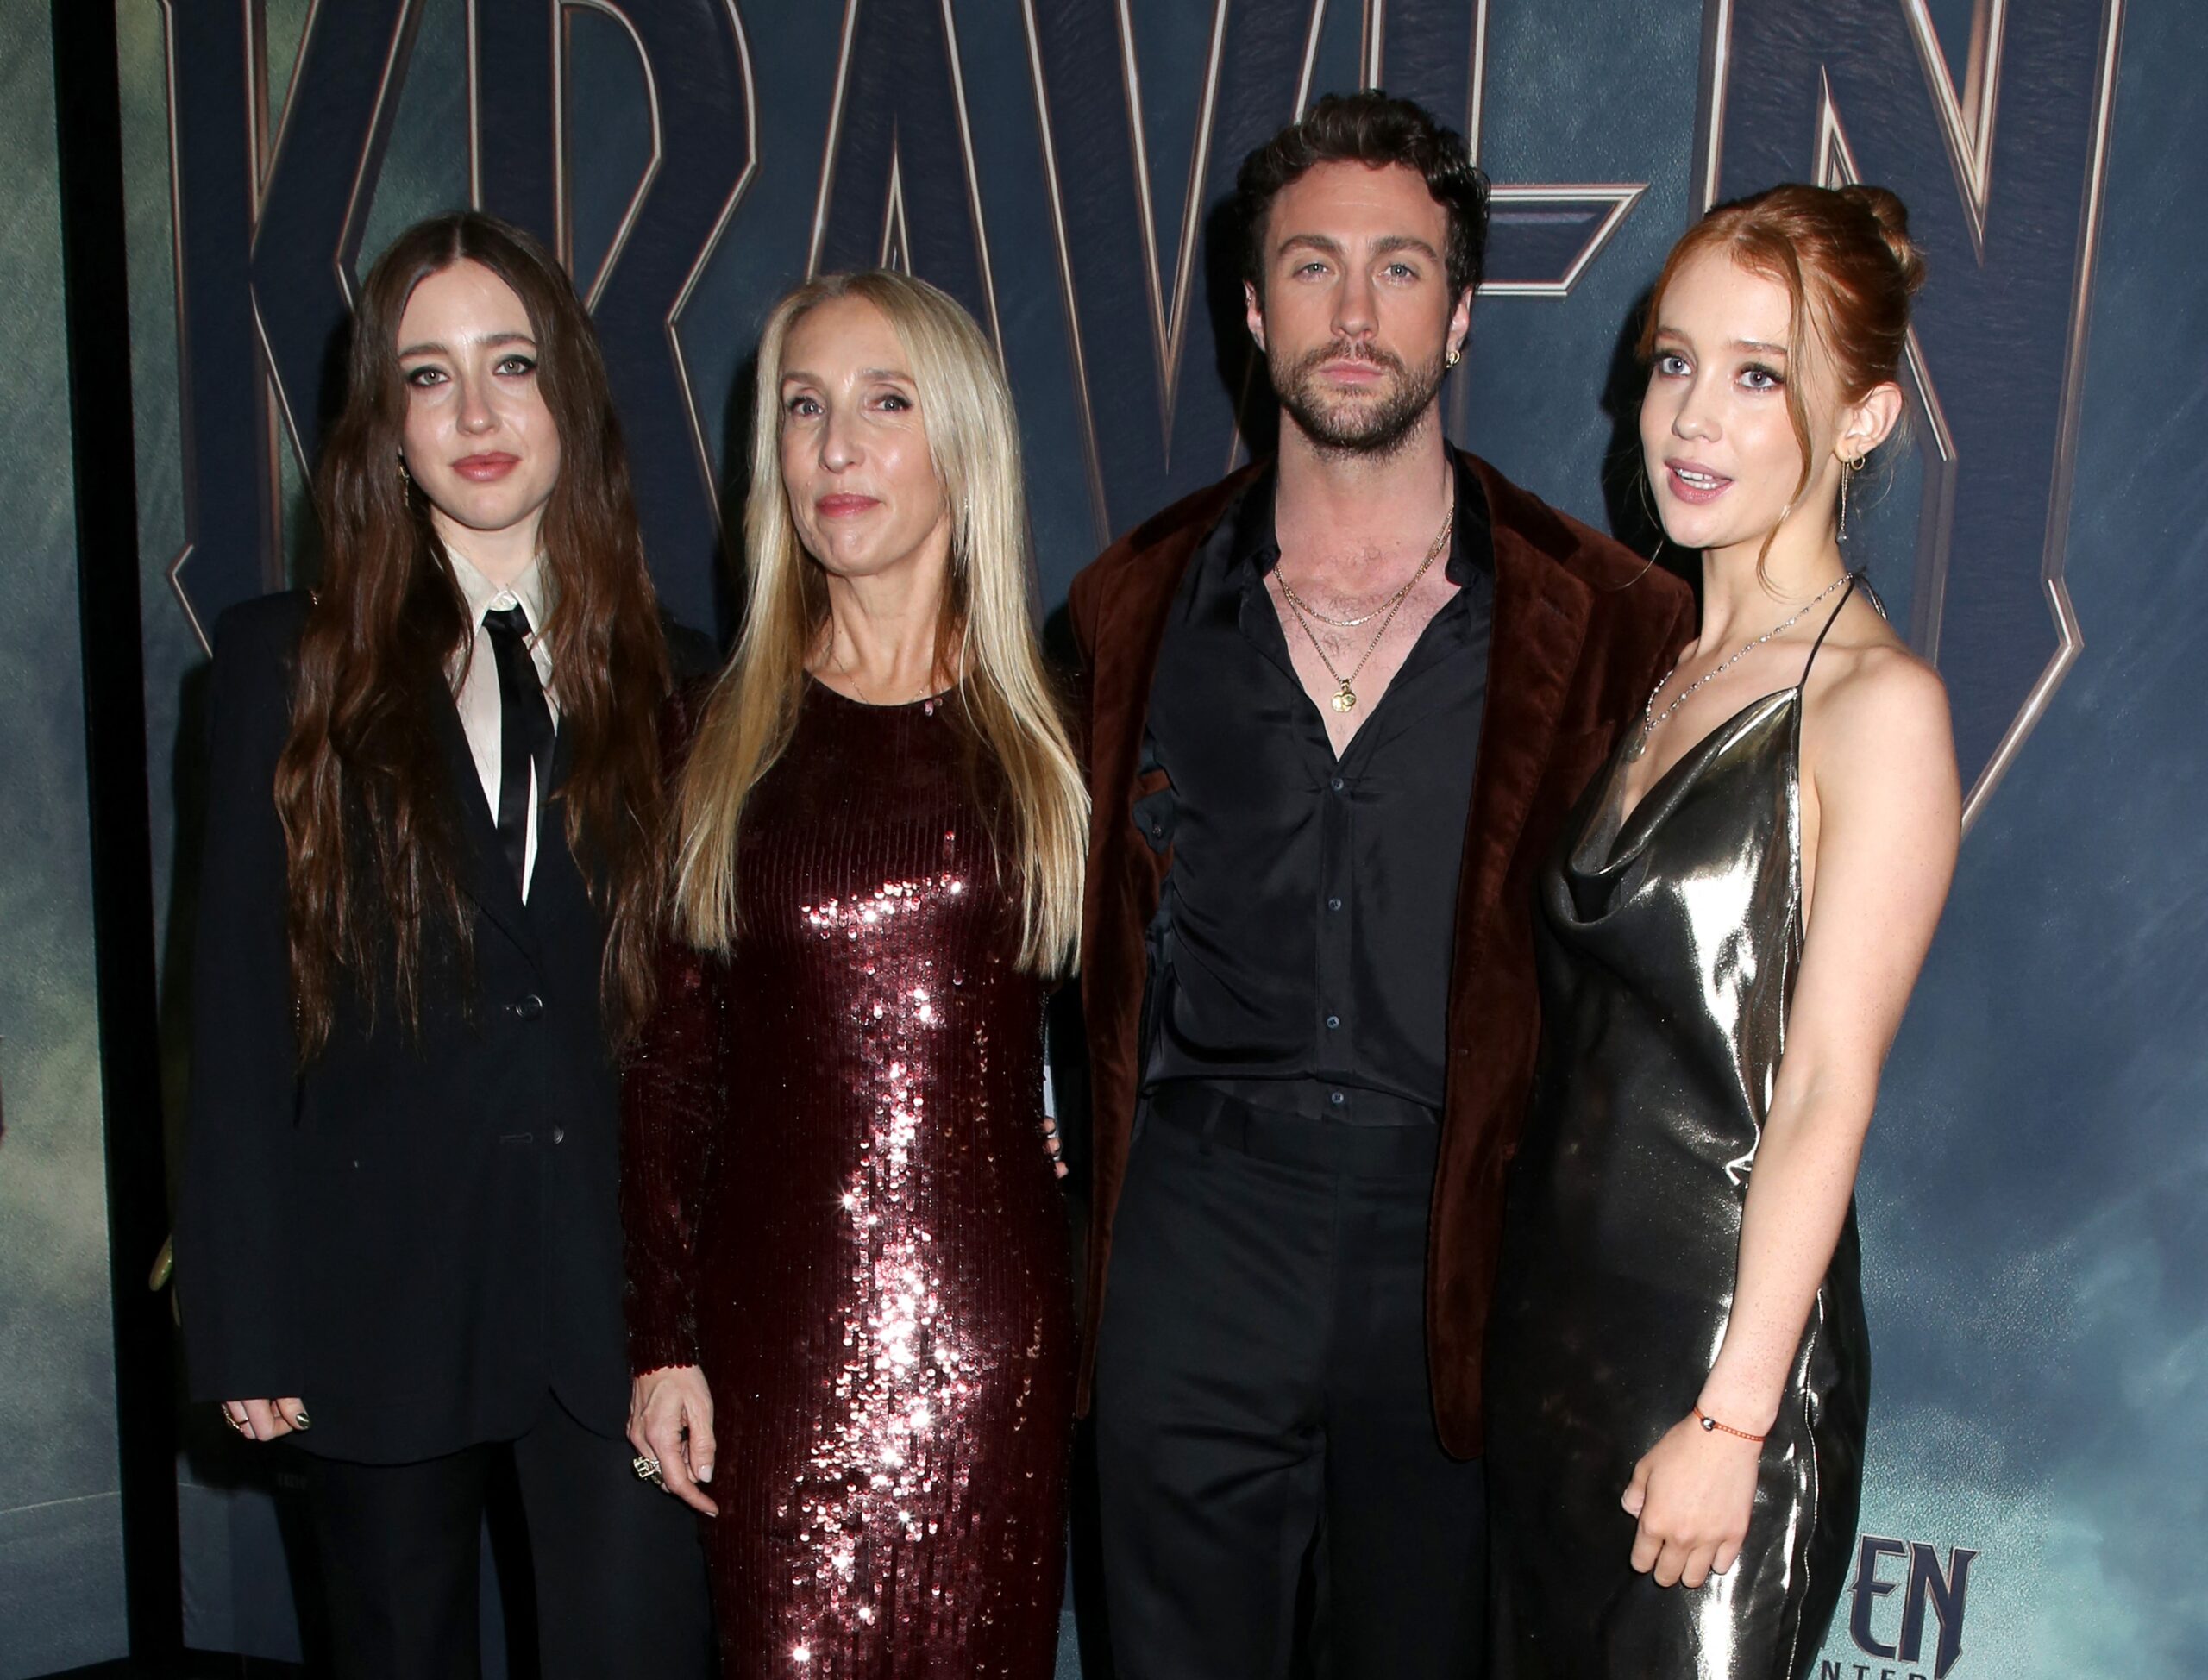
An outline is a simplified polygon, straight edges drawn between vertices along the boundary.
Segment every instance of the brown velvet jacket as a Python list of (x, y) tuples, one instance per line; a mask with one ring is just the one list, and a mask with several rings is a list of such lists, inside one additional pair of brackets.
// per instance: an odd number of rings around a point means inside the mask
[[(1449, 1010), (1446, 1094), (1431, 1223), (1427, 1298), (1427, 1344), (1437, 1421), (1446, 1450), (1469, 1458), (1483, 1450), (1482, 1359), (1498, 1253), (1503, 1181), (1530, 1092), (1540, 1032), (1533, 936), (1534, 872), (1556, 843), (1566, 812), (1694, 630), (1691, 594), (1681, 582), (1513, 485), (1483, 461), (1466, 455), (1490, 505), (1496, 570), (1490, 663), (1471, 812), (1461, 864)], [(1257, 467), (1180, 501), (1122, 538), (1073, 580), (1069, 605), (1083, 666), (1092, 824), (1085, 895), (1082, 981), (1093, 1099), (1093, 1178), (1080, 1406), (1088, 1407), (1096, 1326), (1104, 1307), (1114, 1213), (1127, 1161), (1145, 1047), (1139, 1043), (1147, 967), (1145, 936), (1171, 862), (1138, 837), (1132, 807), (1164, 780), (1138, 777), (1149, 700), (1166, 617), (1192, 555)]]

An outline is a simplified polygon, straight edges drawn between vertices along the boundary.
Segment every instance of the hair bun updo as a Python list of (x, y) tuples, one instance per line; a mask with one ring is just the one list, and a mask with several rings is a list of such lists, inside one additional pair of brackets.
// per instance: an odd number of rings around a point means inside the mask
[(1896, 264), (1907, 294), (1913, 298), (1923, 285), (1925, 268), (1922, 250), (1909, 235), (1907, 208), (1898, 196), (1886, 187), (1853, 183), (1837, 190), (1841, 197), (1866, 210), (1877, 223), (1879, 234)]
[[(1654, 355), (1654, 336), (1664, 294), (1684, 266), (1703, 253), (1722, 253), (1741, 267), (1785, 287), (1794, 308), (1791, 350), (1798, 355), (1813, 335), (1830, 356), (1842, 402), (1857, 402), (1876, 385), (1898, 379), (1909, 334), (1911, 298), (1924, 281), (1925, 262), (1907, 231), (1907, 210), (1900, 199), (1886, 188), (1858, 185), (1835, 189), (1804, 183), (1785, 183), (1711, 209), (1675, 243), (1652, 294), (1639, 349), (1645, 364)], [(1806, 454), (1808, 434), (1805, 420), (1796, 427)], [(1790, 412), (1799, 397), (1790, 385)]]

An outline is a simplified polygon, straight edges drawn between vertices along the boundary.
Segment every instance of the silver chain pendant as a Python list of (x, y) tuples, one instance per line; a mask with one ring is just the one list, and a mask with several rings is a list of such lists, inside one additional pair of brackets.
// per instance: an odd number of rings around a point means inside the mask
[(1682, 689), (1660, 714), (1653, 713), (1653, 701), (1676, 674), (1676, 668), (1663, 677), (1645, 704), (1640, 729), (1633, 737), (1627, 755), (1628, 762), (1640, 756), (1654, 730), (1669, 718), (1691, 696), (1707, 684), (1723, 674), (1750, 653), (1789, 630), (1850, 579), (1853, 574), (1843, 573), (1787, 619), (1742, 646), (1731, 656)]

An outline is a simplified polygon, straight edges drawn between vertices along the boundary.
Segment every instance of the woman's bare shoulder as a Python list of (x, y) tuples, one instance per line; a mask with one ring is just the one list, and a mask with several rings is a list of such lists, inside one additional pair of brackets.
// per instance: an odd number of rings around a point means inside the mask
[(1806, 691), (1808, 721), (1822, 735), (1871, 742), (1936, 733), (1944, 743), (1950, 729), (1946, 687), (1935, 668), (1910, 648), (1898, 630), (1869, 603), (1860, 599), (1847, 605), (1816, 658)]
[(1805, 691), (1803, 746), (1804, 774), (1828, 823), (1842, 811), (1929, 843), (1938, 835), (1954, 836), (1960, 824), (1960, 795), (1948, 693), (1937, 670), (1874, 615), (1872, 626), (1847, 625), (1847, 639), (1828, 643)]

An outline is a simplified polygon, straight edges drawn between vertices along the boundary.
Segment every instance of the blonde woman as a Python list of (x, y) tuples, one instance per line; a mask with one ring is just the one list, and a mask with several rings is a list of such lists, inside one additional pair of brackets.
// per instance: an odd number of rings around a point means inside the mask
[(631, 1435), (643, 1474), (703, 1512), (727, 1676), (1046, 1675), (1054, 1666), (1072, 1376), (1067, 1237), (1041, 1106), (1043, 993), (1075, 957), (1087, 806), (1077, 763), (1046, 682), (1032, 626), (1016, 427), (1003, 376), (969, 317), (925, 282), (876, 271), (811, 280), (778, 304), (762, 336), (747, 517), (748, 615), (737, 654), (705, 701), (677, 792), (678, 849), (658, 1010), (635, 1057), (625, 1098), (624, 1207), (630, 1269)]

